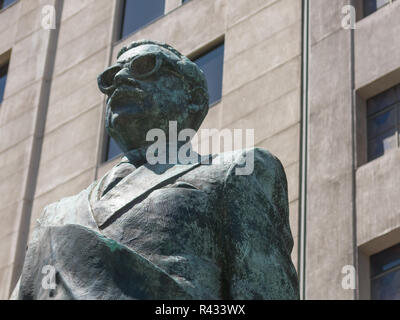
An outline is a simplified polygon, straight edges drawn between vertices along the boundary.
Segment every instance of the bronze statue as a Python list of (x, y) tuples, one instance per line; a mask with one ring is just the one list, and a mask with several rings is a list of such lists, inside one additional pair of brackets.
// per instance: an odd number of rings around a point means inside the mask
[[(145, 139), (150, 129), (157, 128), (167, 132), (170, 121), (176, 121), (178, 131), (189, 128), (197, 131), (208, 111), (208, 92), (205, 78), (202, 72), (195, 64), (168, 45), (150, 41), (138, 41), (122, 49), (115, 64), (103, 72), (98, 79), (100, 90), (107, 95), (106, 129), (124, 151), (125, 157), (103, 177), (75, 196), (63, 199), (46, 207), (37, 223), (29, 244), (22, 275), (12, 297), (18, 299), (298, 299), (298, 284), (297, 275), (290, 256), (293, 245), (289, 224), (286, 175), (279, 160), (268, 152), (259, 148), (229, 152), (229, 157), (220, 154), (203, 157), (193, 153), (189, 163), (173, 162), (150, 164), (147, 158), (151, 143)], [(247, 159), (254, 161), (250, 175), (237, 174), (237, 169), (242, 167)], [(166, 133), (168, 143), (172, 138)]]

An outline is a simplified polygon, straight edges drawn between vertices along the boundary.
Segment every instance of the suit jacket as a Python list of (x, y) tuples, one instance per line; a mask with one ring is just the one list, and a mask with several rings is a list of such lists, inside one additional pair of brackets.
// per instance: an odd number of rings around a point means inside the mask
[[(262, 148), (232, 152), (214, 157), (211, 165), (199, 163), (187, 165), (143, 165), (123, 179), (102, 197), (103, 185), (110, 173), (75, 196), (63, 199), (46, 207), (35, 228), (28, 249), (21, 277), (13, 296), (18, 299), (298, 299), (298, 284), (297, 275), (290, 256), (293, 244), (288, 215), (287, 180), (280, 161)], [(249, 175), (237, 175), (236, 169), (241, 167), (246, 159), (254, 158), (254, 171)], [(44, 284), (52, 277), (55, 287), (51, 289)], [(45, 265), (53, 269), (53, 274), (46, 273)]]

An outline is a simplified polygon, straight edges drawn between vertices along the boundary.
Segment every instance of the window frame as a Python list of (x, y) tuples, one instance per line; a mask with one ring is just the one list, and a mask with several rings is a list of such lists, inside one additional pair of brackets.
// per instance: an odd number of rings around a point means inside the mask
[(119, 42), (124, 40), (142, 29), (153, 23), (157, 21), (165, 16), (166, 2), (169, 0), (164, 0), (164, 9), (162, 15), (158, 16), (158, 17), (151, 20), (140, 27), (124, 35), (123, 36), (124, 26), (125, 17), (126, 1), (128, 0), (120, 0), (118, 4), (119, 8), (118, 9), (118, 17), (117, 21), (118, 25), (116, 29), (115, 38), (115, 42)]
[[(193, 56), (189, 55), (191, 61), (195, 63), (197, 63), (195, 61), (203, 57), (212, 51), (220, 47), (220, 46), (224, 46), (223, 51), (222, 62), (222, 66), (221, 87), (221, 97), (215, 101), (209, 103), (209, 108), (211, 108), (218, 104), (222, 101), (223, 97), (223, 88), (224, 70), (225, 58), (224, 60), (225, 54), (225, 39), (223, 38), (216, 41), (212, 42), (207, 46), (201, 50), (199, 51), (194, 55)], [(187, 0), (190, 1), (192, 0)]]
[(5, 7), (4, 4), (1, 3), (1, 0), (0, 1), (0, 12), (2, 12), (2, 11), (7, 9), (16, 4), (19, 0), (15, 0), (7, 5)]
[[(399, 149), (400, 147), (400, 96), (397, 95), (394, 102), (385, 106), (377, 111), (373, 112), (370, 115), (367, 109), (371, 107), (368, 105), (371, 100), (377, 97), (382, 94), (389, 93), (390, 90), (394, 90), (397, 93), (398, 90), (400, 93), (400, 84), (398, 84), (368, 99), (366, 103), (366, 140), (367, 153), (366, 158), (366, 163), (371, 162), (385, 155), (385, 151), (382, 155), (374, 156), (370, 157), (370, 143), (374, 140), (378, 138), (391, 130), (395, 129), (396, 141), (396, 147), (392, 149)], [(370, 136), (369, 125), (370, 121), (388, 112), (390, 112), (393, 110), (395, 115), (394, 124), (395, 125), (385, 129), (383, 131), (379, 132), (373, 136)]]
[(368, 17), (372, 15), (381, 9), (382, 9), (388, 6), (389, 5), (393, 4), (394, 1), (397, 1), (395, 0), (389, 0), (389, 2), (376, 9), (376, 10), (366, 14), (365, 9), (365, 1), (367, 0), (357, 0), (356, 5), (357, 21), (361, 20)]
[(392, 273), (400, 270), (400, 263), (399, 259), (394, 258), (392, 262), (383, 264), (382, 266), (393, 264), (394, 261), (396, 263), (394, 266), (390, 267), (386, 270), (381, 270), (374, 272), (376, 273), (373, 272), (375, 264), (375, 266), (381, 264), (378, 262), (374, 262), (374, 259), (377, 260), (378, 256), (383, 256), (389, 252), (393, 250), (394, 250), (394, 253), (398, 253), (400, 250), (400, 243), (399, 243), (380, 251), (374, 254), (369, 257), (370, 271), (370, 296), (372, 300), (373, 294), (373, 281), (379, 279)]
[(4, 86), (3, 94), (0, 97), (0, 107), (4, 99), (4, 95), (7, 83), (7, 80), (9, 68), (10, 62), (8, 58), (5, 62), (1, 63), (0, 66), (0, 77), (5, 69), (5, 74), (6, 78)]

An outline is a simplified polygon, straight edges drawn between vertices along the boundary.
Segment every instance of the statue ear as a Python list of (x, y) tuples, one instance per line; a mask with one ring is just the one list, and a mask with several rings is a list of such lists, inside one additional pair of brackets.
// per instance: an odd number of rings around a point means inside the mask
[(209, 97), (207, 91), (200, 87), (197, 87), (192, 90), (191, 95), (191, 102), (189, 106), (189, 112), (193, 114), (197, 113), (206, 107), (208, 107), (208, 101)]

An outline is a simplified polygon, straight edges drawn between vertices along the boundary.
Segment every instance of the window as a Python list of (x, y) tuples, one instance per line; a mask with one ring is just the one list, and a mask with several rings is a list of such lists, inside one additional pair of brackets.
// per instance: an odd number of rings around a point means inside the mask
[(210, 98), (209, 102), (211, 106), (212, 105), (219, 101), (222, 96), (223, 65), (224, 59), (224, 44), (221, 44), (216, 47), (193, 61), (201, 68), (205, 75), (208, 85), (209, 94)]
[(400, 110), (400, 84), (372, 98), (367, 101), (367, 113), (368, 147), (368, 161), (371, 161), (383, 155), (388, 150), (399, 147)]
[(8, 63), (4, 64), (5, 65), (0, 66), (0, 103), (1, 105), (4, 95), (5, 88), (7, 77), (8, 67)]
[(122, 154), (122, 151), (117, 144), (114, 139), (107, 135), (107, 145), (105, 157), (105, 161), (111, 160), (112, 159), (121, 154)]
[(365, 17), (373, 13), (381, 8), (386, 5), (392, 2), (394, 0), (364, 0), (363, 3), (363, 13), (364, 17)]
[(164, 15), (165, 5), (165, 0), (124, 0), (120, 38), (121, 39), (143, 27), (163, 15)]
[(394, 246), (370, 257), (371, 273), (371, 298), (374, 300), (400, 300), (400, 243)]
[(13, 3), (17, 1), (15, 0), (0, 0), (0, 10), (1, 10), (9, 6)]

